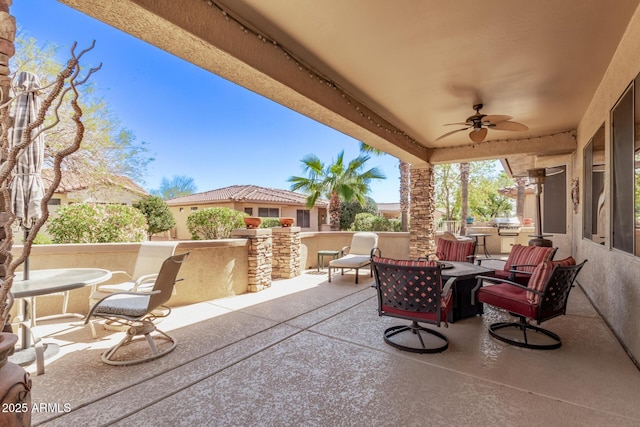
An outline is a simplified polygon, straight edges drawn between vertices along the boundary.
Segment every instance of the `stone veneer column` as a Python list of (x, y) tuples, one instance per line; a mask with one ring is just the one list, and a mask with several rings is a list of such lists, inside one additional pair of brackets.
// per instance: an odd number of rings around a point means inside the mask
[(291, 278), (301, 275), (300, 262), (301, 242), (300, 237), (301, 227), (272, 227), (273, 239), (272, 277), (273, 278)]
[(249, 240), (248, 257), (248, 292), (258, 292), (271, 286), (272, 266), (272, 229), (237, 229), (232, 231), (231, 238), (245, 238)]
[(419, 165), (411, 165), (410, 192), (410, 247), (409, 254), (411, 259), (416, 259), (427, 254), (435, 252), (434, 198), (433, 165), (429, 164), (421, 164)]

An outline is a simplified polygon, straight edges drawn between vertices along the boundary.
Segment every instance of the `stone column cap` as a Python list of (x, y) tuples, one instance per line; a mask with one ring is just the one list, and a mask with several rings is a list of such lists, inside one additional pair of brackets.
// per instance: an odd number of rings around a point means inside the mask
[(294, 233), (299, 232), (301, 231), (301, 227), (295, 226), (291, 226), (293, 227), (275, 227), (271, 228), (272, 232), (275, 233), (285, 234), (286, 233)]
[(249, 229), (244, 228), (240, 229), (234, 229), (231, 233), (231, 237), (268, 237), (272, 235), (272, 230), (269, 228), (263, 228)]

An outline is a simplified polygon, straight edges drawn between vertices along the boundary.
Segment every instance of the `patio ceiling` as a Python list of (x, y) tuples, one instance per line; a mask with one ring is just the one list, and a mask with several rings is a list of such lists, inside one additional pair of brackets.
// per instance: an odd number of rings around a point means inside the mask
[[(639, 1), (621, 0), (606, 2), (599, 0), (513, 0), (458, 0), (452, 3), (433, 0), (406, 0), (402, 2), (375, 0), (330, 0), (302, 2), (290, 0), (191, 0), (179, 2), (168, 0), (60, 0), (60, 1), (358, 139), (412, 163), (428, 161), (438, 163), (491, 158), (507, 158), (513, 173), (535, 165), (537, 156), (567, 154), (575, 150), (574, 132), (585, 112)], [(508, 115), (529, 127), (529, 131), (517, 132), (489, 130), (485, 143), (472, 143), (465, 131), (437, 140), (441, 134), (460, 128), (443, 124), (461, 122), (474, 113), (472, 105), (483, 102), (482, 114)]]

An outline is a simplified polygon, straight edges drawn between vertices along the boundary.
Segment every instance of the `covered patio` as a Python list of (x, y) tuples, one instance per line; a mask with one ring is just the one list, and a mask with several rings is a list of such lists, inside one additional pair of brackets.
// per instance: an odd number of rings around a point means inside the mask
[(63, 349), (57, 358), (47, 363), (47, 374), (33, 377), (32, 402), (43, 407), (43, 412), (33, 412), (33, 425), (55, 426), (86, 425), (144, 426), (149, 425), (280, 425), (466, 425), (631, 426), (640, 424), (640, 409), (636, 403), (640, 390), (640, 373), (579, 287), (570, 294), (568, 314), (545, 324), (563, 338), (564, 344), (558, 351), (542, 352), (512, 347), (491, 338), (487, 332), (487, 324), (510, 316), (487, 307), (485, 316), (465, 319), (440, 329), (450, 340), (450, 349), (440, 354), (416, 355), (396, 350), (383, 342), (382, 330), (403, 321), (377, 316), (375, 291), (369, 278), (355, 286), (352, 274), (338, 275), (329, 285), (325, 275), (309, 270), (296, 278), (276, 281), (265, 291), (178, 307), (161, 325), (180, 341), (177, 349), (152, 363), (118, 368), (101, 363), (100, 353), (122, 334), (102, 330), (97, 342), (79, 322), (50, 324), (47, 341), (57, 341)]
[[(91, 341), (89, 332), (77, 324), (52, 329), (46, 339), (59, 340), (64, 351), (48, 364), (46, 375), (33, 377), (33, 403), (60, 404), (61, 411), (33, 412), (34, 425), (430, 425), (639, 425), (640, 372), (634, 362), (640, 357), (640, 302), (638, 243), (622, 250), (614, 239), (620, 235), (614, 180), (612, 108), (640, 72), (640, 13), (637, 0), (561, 2), (408, 2), (404, 9), (389, 2), (360, 1), (305, 4), (305, 8), (293, 8), (289, 2), (132, 0), (96, 1), (60, 0), (65, 3), (412, 164), (410, 243), (397, 252), (412, 258), (430, 252), (434, 243), (432, 165), (503, 158), (513, 176), (534, 168), (565, 167), (565, 204), (557, 206), (557, 214), (567, 220), (563, 230), (552, 237), (559, 258), (569, 255), (588, 261), (569, 300), (568, 314), (545, 323), (564, 339), (558, 351), (538, 352), (510, 347), (489, 338), (486, 325), (507, 314), (488, 309), (484, 316), (462, 320), (443, 330), (450, 340), (450, 348), (442, 354), (419, 356), (394, 351), (382, 341), (382, 331), (397, 320), (377, 317), (375, 295), (368, 279), (355, 286), (351, 275), (326, 284), (326, 275), (309, 274), (274, 282), (262, 292), (182, 305), (162, 325), (180, 341), (176, 351), (149, 364), (116, 368), (102, 364), (100, 356), (114, 335), (104, 332), (103, 341)], [(492, 131), (484, 141), (470, 142), (466, 131), (441, 139), (445, 124), (464, 121), (475, 102), (485, 103), (484, 113), (507, 114), (528, 125), (527, 132)], [(594, 189), (590, 180), (595, 170), (602, 174), (602, 241), (592, 237)], [(245, 263), (237, 262), (228, 276), (246, 276)], [(593, 138), (601, 133), (603, 142), (594, 151)], [(198, 271), (199, 285), (213, 275)], [(246, 258), (244, 247), (232, 249)]]

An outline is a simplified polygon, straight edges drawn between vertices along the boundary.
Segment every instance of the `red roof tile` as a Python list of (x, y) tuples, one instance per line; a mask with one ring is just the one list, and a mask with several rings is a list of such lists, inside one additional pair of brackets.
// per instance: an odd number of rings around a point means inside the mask
[[(306, 195), (286, 190), (267, 188), (254, 185), (235, 185), (227, 187), (193, 194), (186, 196), (174, 198), (166, 201), (168, 205), (199, 204), (212, 203), (225, 201), (242, 202), (265, 202), (294, 205), (306, 205)], [(315, 206), (327, 206), (327, 201), (319, 199)]]

